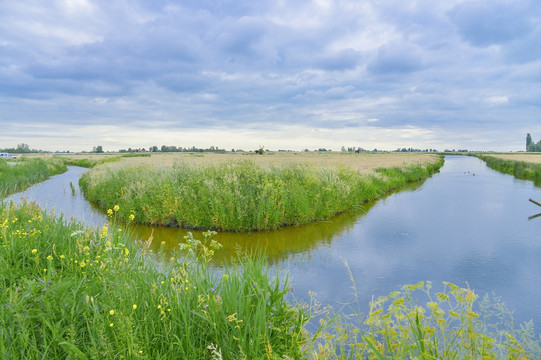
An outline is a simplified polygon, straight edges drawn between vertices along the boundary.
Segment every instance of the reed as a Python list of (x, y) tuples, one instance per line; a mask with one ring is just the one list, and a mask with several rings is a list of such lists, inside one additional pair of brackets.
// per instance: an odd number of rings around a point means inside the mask
[(81, 178), (80, 185), (87, 198), (105, 210), (117, 204), (124, 210), (118, 215), (126, 221), (132, 215), (138, 223), (233, 231), (247, 231), (276, 229), (283, 226), (302, 224), (327, 218), (339, 213), (350, 210), (367, 201), (377, 199), (389, 191), (410, 182), (427, 178), (441, 167), (444, 161), (441, 157), (437, 162), (423, 165), (414, 165), (376, 170), (374, 174), (364, 174), (345, 166), (334, 168), (320, 168), (300, 163), (289, 164), (279, 167), (264, 168), (249, 160), (237, 161), (198, 166), (182, 163), (167, 167), (155, 167), (147, 164), (118, 166), (91, 170)]

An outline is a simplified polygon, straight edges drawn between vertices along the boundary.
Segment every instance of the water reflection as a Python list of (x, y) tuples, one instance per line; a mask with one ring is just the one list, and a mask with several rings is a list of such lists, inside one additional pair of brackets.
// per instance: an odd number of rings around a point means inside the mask
[[(280, 263), (291, 257), (302, 254), (303, 262), (310, 261), (311, 252), (319, 248), (328, 248), (333, 240), (341, 237), (352, 230), (359, 218), (367, 214), (377, 201), (361, 204), (358, 209), (341, 214), (326, 220), (304, 225), (286, 227), (276, 231), (269, 231), (245, 233), (223, 232), (218, 233), (214, 238), (224, 246), (217, 252), (214, 258), (214, 264), (222, 264), (234, 257), (239, 253), (262, 253), (270, 264)], [(163, 244), (166, 251), (171, 251), (184, 241), (184, 237), (190, 230), (196, 239), (203, 239), (202, 231), (198, 231), (175, 228), (154, 227), (141, 225), (130, 226), (130, 231), (134, 238), (144, 242), (152, 236), (153, 240), (151, 248), (156, 250)], [(422, 182), (418, 182), (413, 184), (409, 184), (399, 191), (412, 191), (421, 186)], [(302, 260), (298, 257), (297, 262)]]
[(24, 191), (9, 196), (2, 201), (7, 202), (11, 201), (16, 204), (26, 201), (31, 202), (36, 202), (41, 208), (50, 210), (58, 215), (63, 214), (64, 218), (68, 219), (72, 219), (90, 226), (98, 227), (107, 222), (107, 217), (100, 210), (93, 206), (85, 199), (78, 186), (78, 182), (83, 173), (90, 169), (74, 166), (68, 166), (68, 170), (62, 174), (53, 176), (46, 181), (33, 185)]

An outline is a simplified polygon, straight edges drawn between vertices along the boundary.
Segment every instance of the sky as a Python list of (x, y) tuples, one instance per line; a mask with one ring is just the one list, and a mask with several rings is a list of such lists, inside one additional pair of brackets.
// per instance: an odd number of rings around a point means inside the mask
[(527, 132), (536, 142), (541, 140), (541, 2), (537, 0), (286, 0), (177, 0), (21, 0), (0, 2), (0, 149), (26, 143), (32, 148), (53, 151), (89, 151), (100, 145), (105, 151), (166, 145), (252, 150), (258, 148), (299, 150), (325, 148), (339, 151), (342, 146), (368, 149), (393, 150), (401, 147), (495, 151), (524, 151)]

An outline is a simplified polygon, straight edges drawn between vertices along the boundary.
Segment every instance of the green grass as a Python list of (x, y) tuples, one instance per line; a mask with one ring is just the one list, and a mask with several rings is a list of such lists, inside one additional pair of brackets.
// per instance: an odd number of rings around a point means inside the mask
[(379, 198), (389, 191), (408, 183), (427, 178), (444, 164), (442, 159), (437, 163), (424, 166), (419, 165), (401, 168), (379, 169), (375, 175), (364, 175), (350, 168), (322, 169), (300, 164), (265, 169), (248, 160), (201, 166), (178, 164), (165, 169), (146, 165), (113, 167), (88, 172), (81, 178), (80, 185), (87, 198), (105, 210), (117, 205), (122, 209), (119, 216), (126, 220), (132, 215), (138, 223), (233, 231), (270, 230), (289, 225), (302, 224), (323, 219), (354, 208), (365, 202)]
[(243, 258), (237, 263), (220, 271), (208, 269), (208, 261), (217, 245), (209, 239), (202, 242), (189, 237), (176, 257), (183, 257), (183, 261), (173, 259), (158, 266), (154, 255), (147, 247), (133, 241), (113, 225), (96, 230), (86, 229), (76, 223), (65, 223), (60, 219), (49, 216), (33, 204), (17, 206), (0, 205), (0, 337), (0, 358), (5, 359), (212, 359), (244, 359), (278, 358), (275, 354), (286, 355), (296, 359), (303, 356), (304, 332), (303, 327), (308, 318), (304, 308), (291, 306), (284, 301), (289, 285), (268, 274), (262, 259)]
[(57, 158), (39, 159), (24, 159), (24, 158), (13, 165), (9, 165), (5, 160), (0, 160), (0, 199), (10, 194), (18, 192), (23, 190), (32, 184), (46, 180), (50, 176), (65, 172), (67, 168), (63, 161)]
[[(262, 258), (240, 257), (236, 262), (218, 269), (209, 264), (219, 245), (213, 241), (211, 231), (201, 241), (188, 237), (171, 259), (163, 259), (163, 253), (152, 253), (148, 243), (135, 242), (128, 233), (111, 224), (96, 230), (49, 215), (34, 204), (9, 205), (0, 204), (0, 359), (302, 359), (539, 359), (539, 343), (534, 337), (531, 323), (515, 330), (506, 310), (497, 302), (484, 301), (476, 307), (477, 295), (471, 290), (447, 284), (442, 292), (431, 295), (429, 282), (405, 286), (401, 290), (373, 301), (366, 317), (354, 310), (352, 317), (345, 314), (348, 308), (336, 313), (331, 309), (322, 309), (314, 302), (304, 305), (285, 301), (289, 285), (277, 275), (270, 276)], [(310, 333), (305, 329), (310, 320), (317, 329)], [(318, 326), (316, 316), (322, 319)]]
[(519, 179), (533, 181), (536, 186), (541, 186), (541, 164), (532, 163), (521, 161), (503, 159), (492, 156), (475, 155), (484, 161), (491, 168), (503, 173), (512, 175)]
[(86, 157), (80, 158), (61, 158), (63, 162), (67, 165), (77, 166), (82, 167), (88, 168), (92, 168), (97, 165), (107, 163), (115, 162), (119, 161), (123, 157), (129, 157), (127, 154), (122, 156), (105, 156), (102, 158), (98, 159), (84, 158)]

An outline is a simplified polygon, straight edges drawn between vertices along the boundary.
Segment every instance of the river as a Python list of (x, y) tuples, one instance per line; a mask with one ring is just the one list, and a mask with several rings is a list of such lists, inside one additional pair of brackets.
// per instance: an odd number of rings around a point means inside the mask
[[(540, 208), (527, 201), (530, 197), (541, 201), (541, 190), (528, 181), (518, 180), (490, 169), (480, 159), (464, 156), (447, 156), (440, 172), (424, 182), (409, 187), (370, 204), (365, 204), (362, 209), (337, 216), (327, 221), (270, 232), (261, 232), (248, 234), (220, 233), (215, 238), (225, 245), (218, 253), (216, 260), (218, 266), (238, 249), (259, 249), (265, 253), (272, 267), (288, 273), (295, 298), (309, 300), (309, 291), (314, 291), (321, 303), (339, 307), (353, 299), (352, 283), (345, 264), (351, 269), (362, 311), (367, 312), (369, 300), (399, 289), (400, 285), (431, 281), (435, 290), (440, 291), (444, 281), (471, 288), (480, 296), (490, 293), (500, 298), (513, 313), (515, 320), (521, 322), (531, 320), (541, 325), (541, 312), (536, 305), (541, 296), (541, 227), (541, 217), (529, 220), (530, 216), (541, 212)], [(78, 179), (85, 169), (70, 166), (68, 172), (51, 178), (9, 198), (17, 202), (22, 197), (38, 202), (43, 208), (54, 208), (56, 212), (93, 226), (101, 226), (108, 218), (84, 199), (77, 186)], [(175, 247), (186, 234), (186, 230), (140, 226), (133, 226), (130, 230), (136, 238), (144, 241), (153, 233), (155, 247), (163, 241), (168, 249)], [(70, 181), (74, 185), (75, 195), (71, 191)]]

